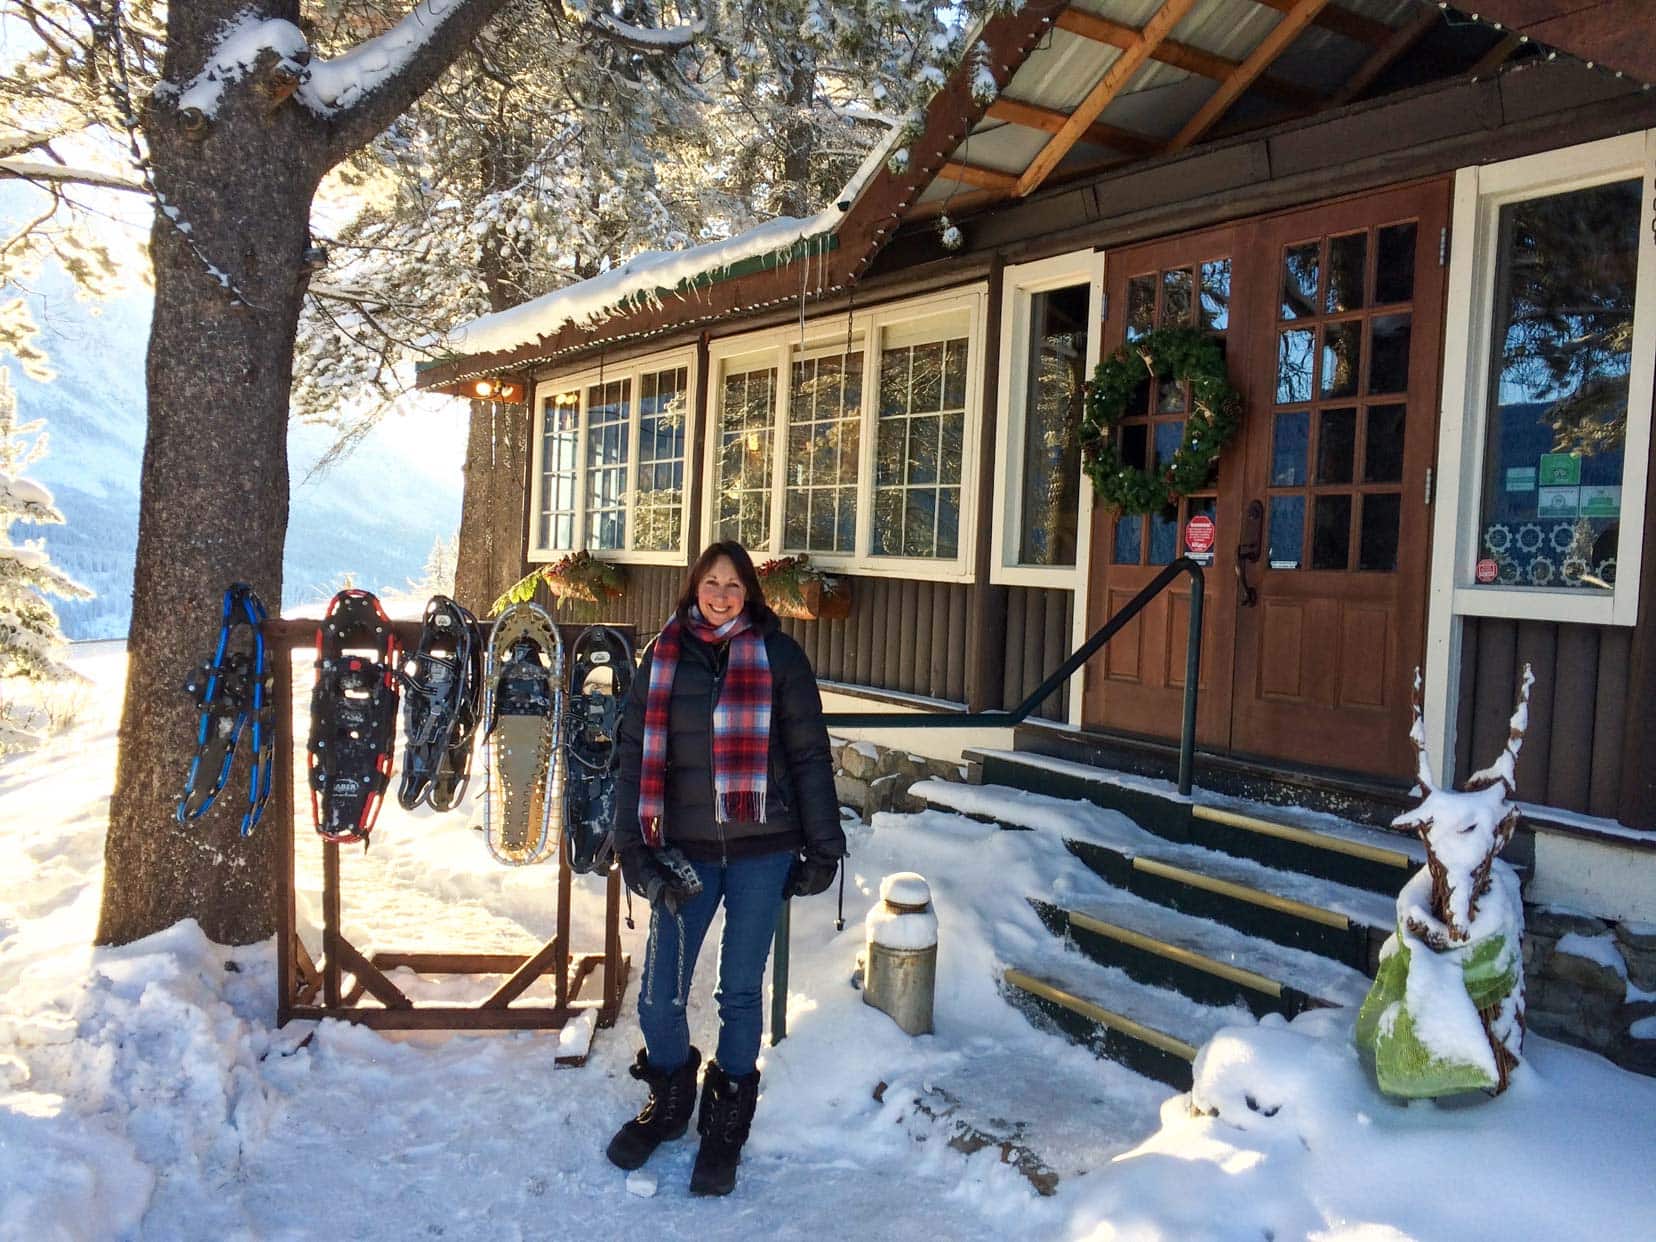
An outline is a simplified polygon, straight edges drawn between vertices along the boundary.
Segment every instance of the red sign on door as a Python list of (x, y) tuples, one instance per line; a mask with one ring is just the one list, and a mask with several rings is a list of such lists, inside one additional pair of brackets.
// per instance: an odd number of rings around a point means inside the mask
[(1211, 552), (1215, 538), (1215, 524), (1211, 516), (1199, 513), (1190, 517), (1185, 529), (1185, 544), (1187, 552), (1194, 554), (1205, 554)]
[(1475, 570), (1475, 579), (1477, 583), (1482, 584), (1496, 583), (1498, 576), (1498, 563), (1493, 559), (1486, 558), (1478, 561)]

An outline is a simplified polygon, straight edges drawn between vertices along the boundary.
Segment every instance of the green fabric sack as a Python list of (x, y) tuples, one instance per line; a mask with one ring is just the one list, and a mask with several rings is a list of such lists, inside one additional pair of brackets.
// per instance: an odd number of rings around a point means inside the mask
[[(1385, 1094), (1406, 1098), (1428, 1098), (1497, 1087), (1497, 1080), (1481, 1064), (1437, 1055), (1418, 1035), (1417, 1017), (1408, 1008), (1407, 988), (1412, 956), (1400, 933), (1394, 939), (1395, 950), (1381, 962), (1375, 981), (1359, 1012), (1355, 1036), (1358, 1047), (1372, 1058), (1379, 1087)], [(1497, 1007), (1519, 984), (1521, 959), (1516, 952), (1509, 952), (1507, 936), (1495, 935), (1448, 950), (1438, 956), (1459, 959), (1462, 982), (1475, 1010)], [(1395, 1003), (1399, 1009), (1388, 1030), (1383, 1028), (1381, 1018)]]

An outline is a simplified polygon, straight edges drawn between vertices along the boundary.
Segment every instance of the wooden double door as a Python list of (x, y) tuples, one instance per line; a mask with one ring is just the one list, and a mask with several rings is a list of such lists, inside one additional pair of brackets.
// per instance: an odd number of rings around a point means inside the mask
[[(1422, 660), (1430, 530), (1429, 473), (1435, 450), (1445, 269), (1441, 257), (1452, 187), (1437, 180), (1108, 253), (1105, 352), (1158, 326), (1197, 325), (1222, 343), (1232, 381), (1247, 402), (1241, 430), (1227, 447), (1208, 489), (1184, 498), (1175, 512), (1135, 517), (1094, 508), (1088, 626), (1096, 629), (1178, 554), (1191, 516), (1207, 513), (1217, 529), (1206, 577), (1198, 740), (1205, 747), (1271, 760), (1400, 777), (1413, 770), (1408, 735), (1412, 671)], [(1088, 665), (1083, 704), (1084, 726), (1161, 737), (1176, 737), (1181, 719), (1190, 591), (1181, 579)], [(1189, 399), (1188, 385), (1168, 383), (1137, 396), (1122, 427), (1123, 455), (1147, 467), (1167, 460), (1181, 441)]]

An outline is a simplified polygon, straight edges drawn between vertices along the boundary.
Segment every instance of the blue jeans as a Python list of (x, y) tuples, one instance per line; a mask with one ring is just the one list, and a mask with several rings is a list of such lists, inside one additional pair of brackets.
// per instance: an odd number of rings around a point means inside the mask
[(762, 1004), (764, 971), (782, 901), (782, 890), (793, 856), (785, 852), (719, 863), (691, 863), (704, 885), (700, 894), (673, 916), (654, 906), (639, 998), (639, 1017), (650, 1066), (670, 1073), (687, 1062), (690, 1048), (686, 1005), (698, 954), (721, 899), (726, 911), (715, 996), (721, 1021), (716, 1058), (726, 1074), (741, 1077), (755, 1070), (763, 1023)]

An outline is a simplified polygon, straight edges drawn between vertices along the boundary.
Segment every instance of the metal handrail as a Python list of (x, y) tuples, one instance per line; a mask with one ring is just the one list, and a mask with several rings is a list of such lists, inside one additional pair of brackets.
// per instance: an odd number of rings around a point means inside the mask
[(1178, 783), (1180, 795), (1189, 796), (1192, 786), (1204, 589), (1203, 568), (1189, 557), (1180, 557), (1165, 567), (1014, 709), (920, 714), (880, 712), (850, 712), (824, 713), (824, 723), (831, 728), (967, 728), (1012, 727), (1023, 722), (1079, 669), (1182, 573), (1191, 577), (1191, 604), (1187, 645)]

